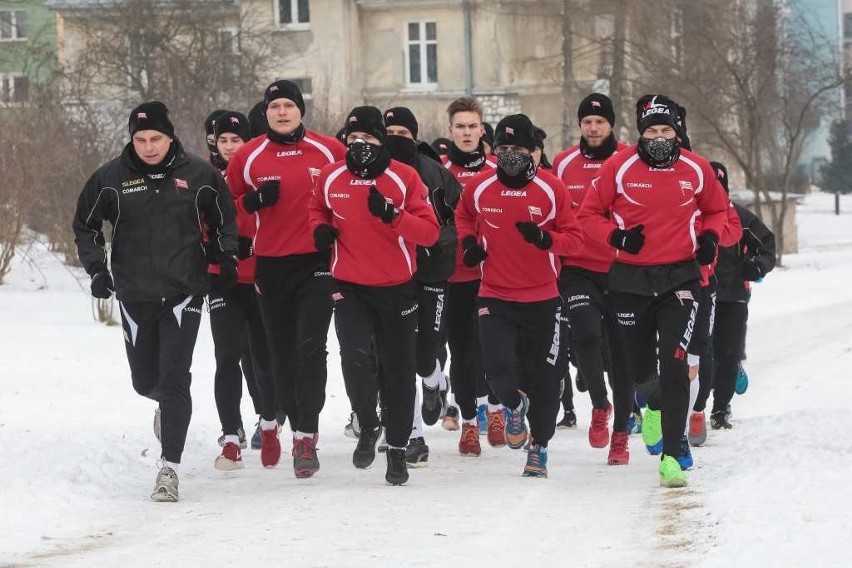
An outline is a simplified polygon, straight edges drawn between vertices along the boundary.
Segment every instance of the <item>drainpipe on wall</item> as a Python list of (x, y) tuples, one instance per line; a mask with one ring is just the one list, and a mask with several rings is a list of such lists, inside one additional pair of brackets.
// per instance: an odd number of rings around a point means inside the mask
[(473, 71), (472, 48), (472, 29), (471, 0), (463, 0), (464, 25), (465, 59), (465, 93), (468, 97), (473, 95)]

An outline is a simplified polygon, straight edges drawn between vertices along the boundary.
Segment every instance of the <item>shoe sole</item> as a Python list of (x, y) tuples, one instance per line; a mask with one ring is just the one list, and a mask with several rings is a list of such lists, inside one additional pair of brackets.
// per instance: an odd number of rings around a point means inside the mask
[(510, 434), (506, 434), (505, 442), (508, 447), (512, 449), (520, 449), (527, 443), (528, 433), (525, 431), (523, 434), (523, 439), (520, 438), (521, 434), (516, 435), (518, 436), (517, 441), (513, 442), (510, 438)]
[(309, 478), (319, 471), (318, 466), (317, 468), (303, 469), (294, 471), (296, 479), (304, 479)]
[(626, 465), (624, 466), (629, 465), (629, 457), (627, 460), (609, 459), (608, 460), (607, 464), (611, 466)]
[(460, 451), (460, 455), (463, 457), (478, 457), (481, 455), (481, 451), (476, 453), (472, 452), (464, 452)]
[(348, 438), (354, 439), (358, 439), (359, 438), (359, 434), (355, 433), (354, 430), (350, 429), (345, 429), (344, 432), (344, 436)]
[(542, 472), (540, 471), (524, 470), (522, 474), (523, 477), (534, 478), (547, 478), (547, 471)]
[(608, 430), (606, 432), (606, 438), (601, 440), (596, 441), (591, 439), (591, 434), (589, 438), (589, 443), (592, 448), (607, 448), (609, 444), (610, 434)]
[(690, 446), (695, 447), (699, 447), (705, 444), (707, 437), (706, 432), (704, 435), (695, 437), (688, 435), (688, 439)]
[(574, 425), (557, 425), (556, 428), (558, 430), (569, 430), (576, 429), (576, 424)]
[(217, 458), (214, 463), (214, 469), (221, 471), (233, 471), (245, 468), (244, 467), (244, 463), (240, 461), (235, 462), (226, 458)]
[(158, 502), (178, 502), (179, 499), (177, 494), (170, 492), (163, 488), (161, 488), (152, 493), (150, 497), (153, 501)]
[(410, 461), (407, 461), (407, 467), (416, 469), (423, 468), (428, 466), (428, 461), (425, 459), (418, 461), (414, 462)]
[(667, 488), (680, 488), (688, 486), (688, 480), (685, 478), (674, 478), (667, 481), (662, 478), (660, 480), (660, 486)]
[(663, 443), (661, 439), (659, 442), (653, 445), (646, 445), (646, 450), (649, 454), (654, 456), (662, 454), (663, 448)]
[(407, 483), (407, 479), (403, 481), (391, 481), (386, 479), (386, 484), (389, 486), (403, 486)]

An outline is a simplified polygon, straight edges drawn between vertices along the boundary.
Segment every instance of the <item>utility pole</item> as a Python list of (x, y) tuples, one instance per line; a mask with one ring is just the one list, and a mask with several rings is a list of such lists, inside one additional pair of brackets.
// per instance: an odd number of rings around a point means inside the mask
[(570, 110), (575, 103), (572, 99), (574, 82), (573, 71), (573, 50), (571, 28), (571, 16), (572, 0), (563, 0), (562, 7), (561, 22), (563, 65), (562, 72), (561, 91), (562, 113), (562, 139), (561, 148), (568, 148), (571, 144), (571, 131), (574, 123), (573, 114)]

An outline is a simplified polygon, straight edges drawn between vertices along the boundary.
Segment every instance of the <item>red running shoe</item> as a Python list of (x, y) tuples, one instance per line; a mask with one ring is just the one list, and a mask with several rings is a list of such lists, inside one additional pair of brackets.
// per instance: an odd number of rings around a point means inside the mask
[(279, 427), (276, 425), (274, 429), (267, 430), (261, 429), (261, 461), (263, 466), (267, 468), (274, 468), (278, 464), (281, 454), (281, 445), (278, 437)]
[(588, 433), (588, 437), (590, 445), (595, 448), (603, 448), (607, 446), (609, 441), (610, 435), (608, 424), (609, 419), (613, 411), (612, 405), (608, 403), (606, 408), (602, 410), (593, 407), (591, 424)]
[(628, 435), (626, 432), (613, 432), (612, 435), (608, 457), (608, 465), (629, 465), (629, 458)]
[(462, 456), (477, 457), (481, 454), (481, 448), (479, 440), (478, 426), (476, 425), (464, 423), (462, 426), (462, 432), (459, 444), (459, 451)]
[(489, 444), (493, 447), (501, 447), (506, 445), (504, 432), (505, 430), (505, 417), (502, 409), (495, 411), (487, 411), (487, 439)]
[(214, 463), (215, 469), (222, 471), (232, 471), (243, 468), (244, 464), (241, 458), (241, 450), (239, 446), (231, 442), (226, 442), (223, 447), (220, 455), (216, 459)]

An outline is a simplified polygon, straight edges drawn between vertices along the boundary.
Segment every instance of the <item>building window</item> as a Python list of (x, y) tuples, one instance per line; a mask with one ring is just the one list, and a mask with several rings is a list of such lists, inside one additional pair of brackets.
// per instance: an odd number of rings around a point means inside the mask
[(290, 28), (309, 28), (310, 18), (309, 0), (276, 0), (277, 10), (277, 21), (279, 26)]
[(28, 77), (22, 75), (4, 74), (0, 74), (0, 102), (5, 103), (19, 103), (26, 102), (29, 97), (29, 86)]
[(18, 10), (0, 10), (0, 41), (26, 40), (27, 35), (27, 15), (26, 11)]
[(240, 47), (238, 30), (234, 28), (219, 28), (218, 33), (219, 47), (224, 52), (233, 55), (238, 55), (240, 52)]
[(437, 35), (435, 22), (410, 22), (407, 26), (407, 83), (412, 86), (435, 86), (438, 80), (437, 75)]

